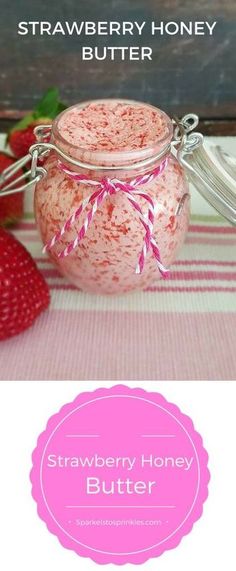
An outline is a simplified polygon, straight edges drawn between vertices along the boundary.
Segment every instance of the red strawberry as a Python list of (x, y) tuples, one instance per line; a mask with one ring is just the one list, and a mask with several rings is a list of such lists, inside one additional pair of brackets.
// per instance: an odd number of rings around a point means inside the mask
[(51, 124), (51, 119), (43, 118), (33, 122), (25, 128), (17, 130), (17, 128), (10, 132), (8, 139), (8, 143), (10, 147), (12, 152), (17, 159), (21, 158), (26, 155), (27, 155), (31, 146), (36, 143), (36, 138), (34, 132), (34, 128), (38, 125)]
[(11, 130), (8, 135), (7, 144), (9, 144), (12, 151), (16, 158), (21, 158), (25, 155), (28, 154), (30, 146), (37, 142), (33, 130), (38, 125), (50, 125), (57, 115), (65, 109), (66, 107), (64, 103), (60, 101), (58, 89), (53, 87), (48, 89), (33, 111), (27, 114), (19, 121), (16, 124)]
[[(23, 208), (24, 194), (21, 192), (2, 197), (1, 196), (1, 187), (0, 190), (0, 225), (9, 225), (15, 222), (23, 216)], [(0, 151), (0, 173), (15, 162), (15, 159)], [(11, 182), (19, 176), (23, 174), (23, 170), (20, 170), (7, 181)], [(19, 186), (23, 183), (19, 183), (18, 186)]]
[(17, 159), (21, 158), (26, 155), (27, 155), (30, 147), (32, 145), (36, 142), (36, 139), (33, 131), (35, 126), (34, 123), (26, 128), (21, 130), (15, 130), (10, 133), (8, 141), (11, 150)]
[(31, 256), (21, 243), (16, 240), (11, 234), (0, 228), (0, 341), (12, 336), (18, 334), (31, 326), (37, 316), (48, 307), (50, 298), (48, 286)]

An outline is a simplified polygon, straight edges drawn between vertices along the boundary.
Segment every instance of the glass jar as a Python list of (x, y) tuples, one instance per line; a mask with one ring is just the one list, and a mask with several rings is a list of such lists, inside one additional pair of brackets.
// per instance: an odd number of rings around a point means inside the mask
[[(73, 165), (73, 172), (85, 175), (91, 181), (98, 182), (108, 178), (125, 182), (154, 171), (166, 158), (168, 162), (161, 174), (149, 182), (143, 184), (142, 189), (152, 200), (155, 206), (153, 234), (160, 252), (161, 263), (167, 268), (173, 263), (182, 244), (188, 227), (189, 217), (189, 193), (187, 180), (183, 169), (174, 156), (170, 154), (170, 143), (173, 137), (173, 124), (166, 114), (153, 108), (160, 118), (161, 130), (159, 137), (146, 147), (141, 149), (114, 151), (92, 150), (73, 145), (68, 140), (66, 130), (72, 119), (67, 119), (68, 115), (80, 113), (80, 109), (89, 104), (85, 103), (63, 112), (54, 123), (52, 131), (52, 142), (72, 159), (93, 165), (93, 169)], [(134, 207), (129, 201), (125, 192), (118, 191), (106, 197), (98, 207), (92, 222), (78, 245), (66, 256), (59, 259), (58, 255), (76, 238), (88, 212), (84, 212), (49, 251), (51, 257), (61, 273), (78, 288), (92, 293), (117, 294), (149, 287), (161, 274), (156, 261), (150, 250), (146, 256), (145, 263), (141, 274), (135, 271), (144, 240), (145, 230)], [(36, 185), (35, 198), (35, 212), (37, 224), (44, 244), (49, 243), (71, 214), (94, 189), (92, 185), (74, 180), (65, 172), (59, 169), (57, 164), (58, 158), (56, 152), (51, 152), (44, 166), (48, 174)], [(136, 105), (145, 112), (152, 107), (147, 105), (121, 101), (122, 108)], [(149, 206), (143, 197), (136, 197), (145, 216)], [(69, 170), (71, 166), (68, 161), (63, 161)]]
[[(162, 276), (167, 274), (168, 269), (175, 260), (183, 242), (188, 228), (190, 211), (189, 186), (185, 171), (198, 186), (201, 193), (232, 222), (235, 223), (235, 190), (229, 170), (233, 168), (230, 163), (225, 174), (227, 184), (220, 185), (217, 166), (209, 163), (209, 157), (203, 149), (201, 134), (189, 132), (199, 123), (196, 115), (188, 115), (180, 121), (171, 119), (162, 111), (150, 105), (133, 101), (112, 99), (87, 102), (71, 107), (59, 115), (52, 125), (50, 143), (45, 142), (49, 130), (46, 126), (36, 128), (39, 142), (31, 147), (29, 155), (23, 161), (23, 165), (32, 158), (31, 170), (26, 173), (31, 175), (31, 179), (22, 189), (36, 181), (35, 199), (34, 203), (36, 220), (45, 248), (53, 262), (64, 276), (80, 290), (100, 294), (118, 294), (149, 287)], [(5, 194), (12, 192), (9, 184)], [(79, 128), (83, 116), (83, 129)], [(221, 165), (225, 159), (221, 153)], [(5, 183), (9, 173), (4, 178)]]

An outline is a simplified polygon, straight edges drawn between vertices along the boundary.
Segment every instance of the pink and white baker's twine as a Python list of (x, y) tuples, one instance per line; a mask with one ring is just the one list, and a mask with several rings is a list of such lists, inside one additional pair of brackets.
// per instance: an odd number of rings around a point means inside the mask
[[(140, 220), (145, 230), (143, 245), (136, 268), (136, 273), (141, 274), (143, 270), (146, 257), (150, 248), (157, 262), (157, 265), (162, 276), (167, 277), (168, 271), (161, 262), (160, 252), (153, 233), (155, 210), (155, 205), (153, 199), (146, 193), (142, 189), (138, 190), (137, 187), (149, 183), (159, 176), (164, 170), (169, 160), (166, 157), (161, 164), (152, 171), (146, 174), (138, 176), (129, 182), (113, 179), (105, 178), (100, 181), (95, 181), (90, 179), (86, 176), (70, 170), (62, 163), (58, 160), (58, 166), (65, 174), (78, 183), (96, 187), (96, 190), (82, 201), (80, 205), (67, 220), (63, 226), (45, 246), (43, 252), (50, 250), (75, 223), (90, 204), (91, 207), (87, 214), (86, 218), (75, 239), (69, 243), (67, 247), (58, 254), (58, 258), (63, 258), (69, 255), (79, 244), (84, 237), (90, 225), (97, 210), (107, 196), (114, 194), (121, 191), (125, 193), (129, 201), (137, 212)], [(138, 196), (144, 198), (148, 204), (148, 211), (145, 216), (136, 198)]]

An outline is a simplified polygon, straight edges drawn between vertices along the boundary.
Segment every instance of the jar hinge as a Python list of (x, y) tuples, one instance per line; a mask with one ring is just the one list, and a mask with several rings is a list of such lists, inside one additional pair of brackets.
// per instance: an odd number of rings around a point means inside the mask
[[(33, 185), (41, 180), (47, 173), (46, 169), (38, 164), (39, 160), (47, 156), (51, 151), (55, 151), (59, 156), (68, 162), (80, 168), (93, 170), (104, 170), (104, 166), (88, 164), (72, 158), (65, 153), (51, 142), (47, 142), (52, 126), (50, 125), (40, 125), (35, 128), (34, 132), (38, 142), (31, 146), (28, 154), (6, 169), (0, 175), (0, 196), (3, 196), (31, 189)], [(156, 155), (133, 165), (123, 165), (106, 167), (106, 170), (133, 170), (139, 167), (146, 167), (156, 161), (166, 157), (171, 151), (175, 153), (175, 149), (180, 162), (183, 162), (183, 158), (186, 153), (190, 153), (203, 142), (203, 136), (199, 133), (190, 133), (198, 124), (198, 116), (194, 114), (189, 114), (180, 119), (174, 117), (173, 122), (175, 126), (174, 137), (170, 147), (169, 145)], [(8, 183), (8, 180), (28, 164), (31, 159), (31, 165), (29, 169), (17, 178)], [(26, 182), (16, 188), (17, 184), (24, 180)]]
[(203, 144), (204, 138), (202, 134), (198, 132), (191, 132), (199, 125), (199, 118), (196, 114), (190, 113), (184, 116), (179, 120), (175, 115), (173, 118), (173, 124), (175, 125), (173, 141), (172, 142), (172, 153), (175, 148), (177, 150), (176, 155), (181, 163), (185, 154), (190, 154), (200, 146)]
[[(42, 159), (50, 151), (47, 147), (47, 143), (36, 143), (30, 147), (28, 154), (11, 165), (0, 174), (0, 197), (28, 190), (44, 176), (45, 176), (47, 171), (43, 167), (38, 164), (39, 159)], [(31, 160), (31, 164), (29, 169), (19, 176), (8, 182), (19, 171), (26, 167)], [(18, 185), (24, 180), (24, 184)]]

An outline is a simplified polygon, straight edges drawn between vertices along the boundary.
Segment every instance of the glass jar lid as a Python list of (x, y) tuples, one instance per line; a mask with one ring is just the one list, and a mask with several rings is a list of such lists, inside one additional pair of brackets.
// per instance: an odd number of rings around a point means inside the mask
[(198, 125), (198, 117), (192, 114), (188, 114), (180, 121), (175, 118), (176, 127), (175, 134), (175, 140), (180, 142), (175, 145), (177, 148), (177, 156), (179, 161), (186, 170), (189, 179), (200, 193), (215, 210), (232, 224), (236, 224), (236, 158), (225, 152), (219, 145), (211, 143), (205, 141), (202, 134), (195, 132), (190, 132)]

